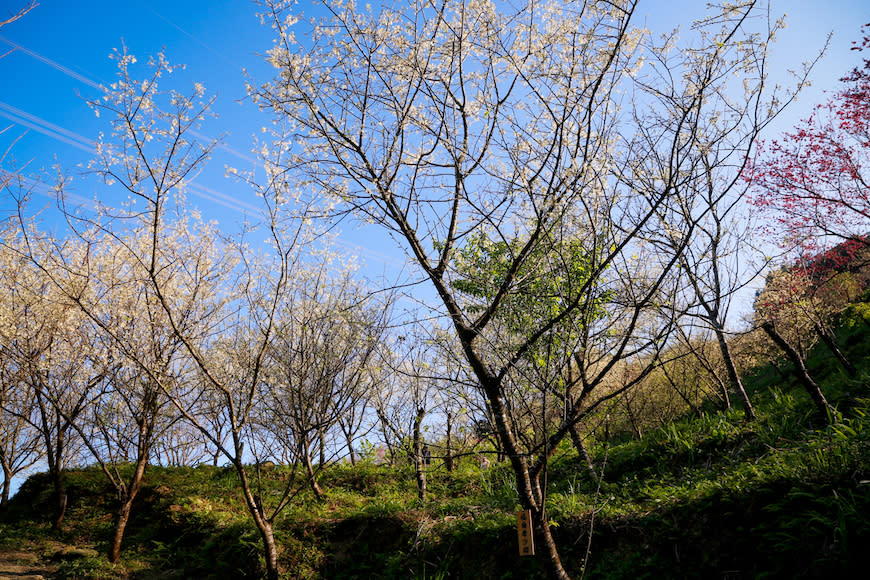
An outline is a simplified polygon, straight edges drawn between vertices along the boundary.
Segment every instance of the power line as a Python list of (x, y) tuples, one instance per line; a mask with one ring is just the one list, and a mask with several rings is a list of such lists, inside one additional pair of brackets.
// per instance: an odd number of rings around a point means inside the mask
[[(38, 116), (19, 109), (0, 100), (0, 115), (16, 123), (37, 131), (55, 140), (65, 143), (90, 154), (96, 153), (96, 143), (77, 133), (57, 125)], [(198, 197), (227, 208), (240, 214), (261, 217), (265, 217), (265, 212), (260, 208), (204, 185), (194, 182), (185, 184), (192, 194)], [(375, 251), (363, 245), (336, 238), (335, 243), (354, 250), (378, 261), (396, 266), (402, 266), (401, 262), (391, 257)], [(91, 204), (93, 200), (88, 200), (80, 196), (74, 196), (79, 204)], [(35, 191), (41, 195), (53, 198), (54, 194), (41, 191)], [(31, 180), (31, 184), (37, 184), (41, 182)], [(3, 175), (9, 175), (4, 170)]]
[[(96, 152), (96, 142), (37, 116), (0, 101), (0, 115), (19, 124), (37, 131), (59, 141), (91, 154)], [(252, 205), (197, 183), (192, 182), (187, 184), (194, 195), (222, 206), (244, 215), (264, 216), (263, 210)], [(49, 66), (75, 80), (105, 93), (109, 92), (104, 82), (100, 83), (1, 35), (0, 40), (29, 56)], [(352, 249), (383, 263), (401, 267), (400, 261), (370, 249), (363, 245), (343, 240), (336, 240), (338, 244)], [(223, 143), (217, 142), (216, 146), (237, 158), (257, 166), (262, 166), (256, 159), (237, 151)], [(156, 15), (180, 31), (227, 61), (231, 62), (194, 36), (156, 12), (145, 6)], [(207, 142), (215, 141), (200, 132), (192, 131), (192, 135)]]
[[(109, 92), (105, 83), (100, 83), (89, 78), (59, 63), (5, 37), (0, 34), (0, 40), (12, 46), (16, 49), (46, 64), (65, 75), (104, 93)], [(227, 145), (222, 143), (218, 143), (217, 147), (244, 161), (254, 164), (258, 162), (251, 157), (234, 149)], [(191, 134), (205, 141), (216, 141), (208, 136), (196, 131), (192, 131)]]
[(89, 153), (95, 153), (95, 142), (86, 138), (79, 134), (54, 124), (38, 116), (26, 112), (4, 102), (0, 101), (0, 115), (19, 124), (44, 134), (50, 137)]
[(91, 87), (105, 92), (105, 86), (92, 80), (87, 77), (68, 68), (5, 37), (0, 34), (0, 40), (12, 46), (17, 50), (22, 52), (54, 68), (65, 75)]
[(159, 13), (151, 7), (143, 2), (139, 1), (138, 4), (171, 26), (203, 47), (222, 60), (231, 65), (236, 67), (241, 68), (238, 64), (234, 62), (221, 53), (216, 50), (196, 36), (190, 33), (180, 26), (168, 18)]

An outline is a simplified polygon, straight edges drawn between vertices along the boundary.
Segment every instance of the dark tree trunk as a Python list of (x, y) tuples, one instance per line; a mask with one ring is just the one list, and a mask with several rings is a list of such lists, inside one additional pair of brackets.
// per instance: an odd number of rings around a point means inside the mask
[(804, 387), (814, 402), (821, 416), (825, 417), (828, 421), (832, 421), (834, 416), (833, 411), (817, 383), (811, 378), (802, 359), (799, 354), (778, 332), (772, 322), (768, 321), (762, 324), (763, 329), (779, 348), (786, 354), (794, 366), (795, 374), (799, 381)]
[(569, 431), (571, 440), (578, 454), (578, 458), (583, 462), (584, 466), (593, 479), (593, 481), (597, 481), (597, 474), (592, 459), (585, 446), (576, 424), (572, 424)]
[(6, 507), (8, 503), (11, 490), (11, 477), (9, 472), (4, 468), (4, 479), (2, 491), (2, 496), (0, 496), (0, 510)]
[(307, 445), (303, 442), (301, 453), (306, 471), (310, 484), (312, 490), (318, 500), (323, 499), (324, 493), (317, 480), (316, 474), (314, 470), (310, 452)]
[(325, 435), (322, 429), (318, 429), (319, 460), (321, 468), (326, 465), (326, 454)]
[[(523, 509), (531, 510), (534, 524), (545, 547), (545, 553), (540, 556), (545, 559), (553, 576), (562, 580), (570, 580), (561, 561), (560, 555), (550, 532), (545, 510), (545, 492), (538, 483), (540, 469), (536, 473), (534, 483), (529, 468), (529, 458), (519, 447), (515, 436), (512, 431), (503, 395), (501, 379), (496, 375), (492, 374), (473, 346), (474, 333), (464, 326), (457, 315), (454, 320), (462, 348), (485, 396), (497, 437), (511, 465), (515, 478), (519, 502)], [(554, 438), (547, 448), (550, 452), (557, 447), (560, 440)], [(549, 457), (542, 457), (544, 466)], [(568, 433), (560, 433), (564, 437)]]
[(242, 454), (238, 454), (234, 466), (238, 474), (247, 506), (261, 537), (264, 551), (263, 553), (266, 567), (266, 580), (279, 580), (280, 572), (278, 564), (278, 552), (271, 521), (266, 516), (260, 497), (253, 494), (243, 466), (238, 458)]
[(144, 476), (148, 458), (137, 460), (134, 473), (129, 485), (127, 492), (123, 495), (123, 499), (116, 516), (115, 528), (113, 533), (113, 537), (108, 554), (109, 560), (114, 563), (119, 562), (122, 542), (132, 509), (132, 505), (139, 492)]
[(64, 463), (64, 454), (66, 447), (66, 441), (64, 429), (57, 428), (57, 434), (53, 446), (49, 436), (50, 431), (48, 427), (43, 425), (44, 433), (47, 443), (48, 454), (47, 458), (48, 462), (48, 470), (52, 478), (55, 507), (55, 512), (52, 526), (58, 530), (64, 521), (67, 504), (67, 492), (65, 484)]
[(840, 364), (851, 378), (855, 378), (857, 375), (857, 369), (845, 356), (836, 343), (833, 336), (818, 325), (816, 325), (816, 330), (822, 341), (837, 359)]
[(53, 522), (53, 529), (59, 529), (64, 520), (67, 504), (67, 494), (64, 474), (62, 469), (56, 467), (53, 471), (52, 474), (55, 502), (55, 516)]
[(423, 458), (423, 443), (421, 435), (421, 425), (426, 412), (424, 408), (420, 407), (417, 410), (413, 426), (413, 457), (418, 493), (418, 499), (423, 503), (426, 499), (426, 489), (427, 485), (425, 468)]
[(532, 515), (538, 537), (542, 540), (544, 551), (541, 557), (545, 557), (549, 565), (550, 571), (552, 576), (560, 580), (570, 580), (569, 576), (562, 565), (556, 544), (552, 536), (548, 522), (544, 512), (540, 510), (533, 510)]
[(737, 392), (743, 404), (746, 421), (754, 421), (756, 418), (756, 414), (739, 375), (724, 332), (718, 325), (714, 330), (716, 335), (722, 358), (726, 368), (731, 388)]
[(352, 466), (356, 466), (356, 456), (351, 437), (347, 436), (346, 439), (346, 444), (348, 451), (350, 461)]
[(452, 472), (454, 468), (453, 452), (452, 447), (452, 413), (448, 412), (446, 418), (446, 436), (445, 447), (444, 464), (445, 468), (448, 472)]
[(3, 483), (2, 492), (0, 492), (0, 509), (6, 508), (11, 490), (11, 480), (13, 476), (12, 466), (11, 465), (1, 448), (0, 450), (0, 469), (2, 469), (3, 477)]
[(532, 480), (526, 456), (520, 452), (515, 438), (510, 428), (510, 422), (497, 385), (492, 378), (478, 375), (484, 385), (494, 422), (496, 433), (511, 464), (515, 475), (520, 503), (523, 508), (531, 510), (535, 529), (538, 537), (543, 540), (544, 550), (539, 556), (545, 560), (553, 576), (563, 580), (570, 580), (565, 570), (556, 546), (551, 534), (544, 509), (544, 496), (538, 484)]
[(126, 527), (130, 516), (132, 504), (134, 497), (128, 497), (122, 503), (116, 514), (116, 521), (108, 556), (110, 562), (117, 563), (120, 558), (121, 547)]

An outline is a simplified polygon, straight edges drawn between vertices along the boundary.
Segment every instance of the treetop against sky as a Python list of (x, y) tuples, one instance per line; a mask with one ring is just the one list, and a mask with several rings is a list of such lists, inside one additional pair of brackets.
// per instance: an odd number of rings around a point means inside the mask
[[(53, 205), (50, 185), (56, 164), (75, 178), (69, 190), (73, 203), (87, 203), (96, 198), (109, 205), (123, 203), (124, 193), (106, 187), (82, 169), (93, 155), (98, 134), (110, 132), (106, 118), (97, 118), (86, 102), (103, 95), (102, 87), (114, 83), (117, 70), (109, 55), (116, 49), (138, 57), (140, 78), (148, 74), (144, 62), (162, 50), (171, 64), (184, 65), (162, 80), (163, 87), (186, 92), (196, 81), (216, 98), (213, 108), (216, 117), (207, 119), (197, 136), (222, 139), (206, 169), (194, 178), (187, 192), (188, 200), (202, 211), (204, 218), (218, 220), (223, 228), (233, 232), (244, 219), (256, 220), (262, 207), (252, 188), (226, 174), (227, 167), (243, 171), (257, 168), (255, 138), (268, 142), (263, 126), (270, 126), (273, 118), (259, 112), (246, 94), (246, 83), (261, 84), (275, 75), (265, 58), (274, 41), (274, 33), (257, 15), (265, 10), (254, 2), (171, 2), (164, 0), (137, 0), (123, 3), (95, 0), (85, 4), (54, 0), (43, 0), (23, 18), (0, 29), (0, 60), (0, 73), (5, 80), (0, 91), (0, 128), (9, 128), (0, 135), (0, 150), (8, 152), (6, 169), (23, 165), (28, 179), (44, 179), (43, 185), (34, 184), (33, 210)], [(867, 15), (861, 0), (838, 0), (827, 3), (791, 0), (771, 3), (770, 12), (774, 19), (785, 13), (787, 26), (779, 35), (773, 52), (780, 75), (772, 81), (788, 84), (787, 70), (795, 70), (824, 45), (828, 32), (833, 34), (828, 54), (812, 74), (813, 85), (776, 123), (773, 130), (784, 130), (793, 125), (856, 63), (850, 47)], [(368, 265), (380, 271), (401, 269), (403, 262), (380, 233), (346, 226), (339, 243), (349, 252), (359, 254)], [(687, 0), (679, 2), (640, 2), (634, 22), (659, 33), (680, 25), (685, 32), (692, 18), (702, 14), (703, 4)], [(294, 10), (307, 17), (322, 14), (323, 8), (314, 2), (300, 2)], [(2, 19), (27, 5), (26, 0), (3, 0)], [(5, 215), (13, 205), (5, 191), (0, 206)], [(45, 218), (58, 219), (50, 210)]]

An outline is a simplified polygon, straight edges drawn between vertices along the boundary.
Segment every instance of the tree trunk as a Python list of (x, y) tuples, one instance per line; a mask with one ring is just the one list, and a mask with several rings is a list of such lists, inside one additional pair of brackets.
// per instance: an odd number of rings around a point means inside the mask
[(140, 459), (136, 465), (134, 473), (129, 485), (127, 493), (125, 494), (116, 516), (115, 528), (108, 555), (110, 562), (117, 563), (120, 558), (121, 547), (126, 528), (131, 512), (133, 502), (137, 496), (140, 489), (148, 459)]
[(11, 492), (11, 481), (14, 474), (11, 462), (8, 460), (6, 455), (0, 452), (0, 468), (2, 468), (3, 476), (3, 481), (2, 494), (0, 494), (0, 510), (4, 509), (7, 506)]
[(821, 415), (829, 421), (833, 421), (834, 416), (833, 411), (817, 383), (811, 378), (802, 359), (799, 354), (778, 332), (772, 322), (768, 321), (763, 323), (762, 327), (768, 335), (787, 356), (794, 366), (796, 376), (811, 397)]
[(313, 468), (313, 466), (310, 453), (306, 447), (302, 452), (303, 460), (312, 490), (318, 500), (324, 499), (324, 493), (317, 480), (316, 474)]
[(857, 375), (857, 369), (845, 356), (840, 349), (831, 335), (818, 325), (816, 325), (816, 330), (822, 341), (837, 359), (840, 364), (851, 378), (855, 378)]
[(321, 469), (326, 465), (326, 454), (325, 435), (322, 429), (318, 429), (318, 438), (319, 454), (319, 458)]
[(573, 444), (578, 453), (578, 458), (581, 459), (588, 472), (592, 477), (594, 482), (598, 480), (598, 479), (592, 459), (585, 446), (579, 432), (576, 424), (572, 424), (569, 433)]
[(390, 457), (389, 461), (389, 465), (392, 466), (396, 465), (395, 450), (390, 437), (390, 425), (387, 417), (381, 408), (377, 408), (376, 413), (380, 422), (385, 444)]
[(446, 418), (446, 438), (445, 445), (444, 466), (448, 472), (452, 472), (454, 468), (454, 464), (452, 446), (452, 413), (448, 412)]
[(132, 505), (133, 497), (125, 498), (116, 514), (116, 521), (108, 556), (110, 562), (115, 563), (119, 562), (122, 542), (127, 523), (128, 523)]
[(356, 466), (356, 456), (351, 437), (347, 436), (346, 439), (346, 444), (348, 451), (350, 462), (352, 466)]
[[(64, 520), (67, 504), (67, 492), (65, 484), (64, 463), (64, 453), (66, 446), (66, 438), (63, 428), (58, 428), (56, 437), (53, 445), (54, 449), (53, 453), (50, 452), (48, 458), (48, 470), (52, 477), (55, 506), (54, 520), (52, 525), (55, 530), (59, 529)], [(51, 446), (51, 442), (47, 438), (49, 450)], [(60, 425), (60, 418), (57, 418), (57, 424)]]
[[(539, 485), (533, 484), (525, 454), (520, 453), (514, 436), (510, 429), (507, 413), (500, 394), (498, 385), (487, 384), (483, 381), (486, 386), (485, 390), (493, 417), (497, 435), (514, 471), (520, 503), (523, 509), (531, 509), (535, 529), (538, 535), (543, 541), (545, 551), (541, 553), (540, 557), (546, 559), (549, 568), (553, 576), (560, 579), (570, 580), (562, 564), (558, 550), (552, 537), (544, 510), (544, 498)], [(535, 494), (536, 488), (539, 493)]]
[(11, 477), (8, 471), (4, 469), (4, 478), (2, 492), (2, 496), (0, 496), (0, 510), (6, 507), (8, 503), (11, 490)]
[(561, 562), (557, 547), (552, 535), (545, 513), (541, 510), (532, 510), (532, 515), (537, 533), (538, 537), (543, 545), (544, 549), (541, 556), (546, 558), (552, 576), (560, 580), (570, 580), (570, 577), (565, 570)]
[(278, 563), (278, 552), (271, 524), (261, 517), (258, 522), (258, 527), (264, 547), (264, 552), (266, 567), (266, 573), (267, 580), (279, 580), (280, 574)]
[(426, 478), (425, 467), (423, 461), (423, 443), (421, 435), (421, 424), (426, 412), (424, 408), (420, 407), (417, 410), (413, 426), (413, 444), (414, 464), (418, 493), (418, 498), (421, 502), (425, 502), (426, 498), (426, 489), (427, 483)]
[(266, 518), (262, 502), (260, 497), (252, 493), (248, 478), (240, 459), (242, 453), (238, 453), (233, 464), (239, 478), (246, 504), (260, 535), (263, 546), (263, 552), (266, 568), (266, 580), (279, 580), (280, 574), (278, 563), (278, 552), (270, 520)]
[(724, 331), (717, 325), (714, 329), (720, 349), (721, 354), (732, 388), (737, 392), (741, 399), (744, 409), (746, 421), (754, 421), (756, 418), (756, 414), (736, 368)]
[(722, 394), (722, 411), (729, 411), (732, 407), (730, 399), (730, 395), (727, 386), (721, 379), (718, 375), (714, 373), (714, 377), (719, 384), (720, 391)]
[[(500, 380), (489, 372), (486, 366), (477, 354), (465, 330), (457, 324), (461, 345), (485, 395), (491, 413), (496, 434), (511, 464), (515, 476), (518, 498), (523, 509), (532, 510), (532, 516), (547, 551), (540, 556), (546, 559), (551, 572), (556, 578), (570, 580), (563, 566), (557, 548), (550, 532), (544, 508), (545, 504), (545, 496), (537, 482), (533, 482), (530, 474), (528, 460), (526, 454), (522, 453), (512, 432), (504, 400), (502, 396), (502, 385)], [(550, 448), (555, 450), (555, 444)]]
[(67, 505), (67, 494), (65, 484), (65, 480), (63, 472), (61, 468), (55, 468), (52, 473), (55, 501), (55, 516), (53, 522), (53, 529), (59, 529), (63, 522), (65, 517), (65, 513)]

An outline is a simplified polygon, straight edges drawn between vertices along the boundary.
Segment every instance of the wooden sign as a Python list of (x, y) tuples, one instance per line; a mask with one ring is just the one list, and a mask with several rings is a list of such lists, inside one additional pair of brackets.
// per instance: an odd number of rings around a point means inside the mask
[(520, 556), (531, 556), (535, 554), (532, 521), (530, 509), (517, 512), (517, 522), (519, 553)]

